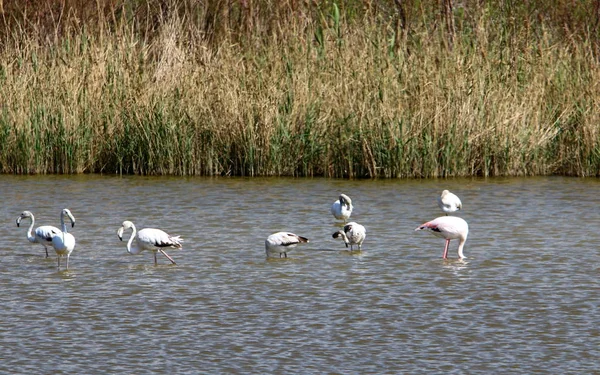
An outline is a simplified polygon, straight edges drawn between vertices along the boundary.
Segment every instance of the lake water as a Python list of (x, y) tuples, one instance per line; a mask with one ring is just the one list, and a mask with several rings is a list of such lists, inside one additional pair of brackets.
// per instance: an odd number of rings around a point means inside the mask
[[(57, 374), (165, 373), (298, 374), (585, 374), (600, 373), (600, 240), (599, 179), (547, 178), (352, 181), (319, 179), (164, 178), (93, 176), (0, 176), (0, 232), (3, 248), (0, 260), (0, 373)], [(57, 270), (54, 250), (46, 260), (42, 245), (26, 242), (27, 221), (18, 229), (14, 221), (24, 209), (36, 214), (36, 225), (59, 225), (60, 209), (69, 207), (78, 221), (72, 232), (78, 241), (68, 270)], [(456, 259), (456, 242), (452, 241), (447, 262), (441, 259), (445, 240), (414, 230), (419, 224), (441, 215), (434, 199), (446, 188), (462, 198), (463, 209), (459, 214), (471, 226), (463, 262)], [(133, 221), (139, 228), (158, 227), (185, 240), (183, 250), (168, 250), (177, 266), (159, 254), (157, 267), (150, 252), (130, 256), (115, 233), (125, 219)], [(368, 229), (362, 252), (347, 252), (342, 242), (330, 236), (341, 227), (328, 210), (341, 191), (352, 197), (355, 209), (351, 217)], [(287, 259), (265, 259), (264, 239), (270, 234), (284, 229), (309, 238), (310, 242), (290, 251)]]

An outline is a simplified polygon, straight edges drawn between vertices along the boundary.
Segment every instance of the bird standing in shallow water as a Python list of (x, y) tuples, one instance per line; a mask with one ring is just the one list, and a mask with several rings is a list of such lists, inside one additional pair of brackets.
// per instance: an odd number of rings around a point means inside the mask
[[(172, 262), (172, 264), (176, 264), (174, 260), (162, 249), (167, 248), (176, 248), (181, 249), (183, 240), (178, 236), (171, 236), (159, 229), (151, 228), (145, 228), (137, 232), (135, 225), (130, 221), (124, 221), (118, 230), (117, 234), (120, 240), (122, 240), (124, 230), (128, 229), (132, 229), (132, 233), (128, 241), (127, 246), (128, 252), (135, 255), (138, 254), (144, 250), (151, 250), (154, 254), (154, 264), (157, 265), (157, 252), (161, 252), (164, 256)], [(135, 244), (133, 241), (135, 237)]]
[(454, 194), (447, 190), (444, 190), (441, 195), (441, 196), (437, 198), (438, 205), (442, 211), (446, 213), (446, 214), (460, 210), (462, 206), (461, 200)]
[(345, 224), (350, 217), (353, 209), (351, 198), (344, 194), (340, 194), (339, 199), (334, 202), (331, 208), (331, 212), (334, 217), (339, 220), (343, 220)]
[(447, 259), (447, 256), (450, 240), (455, 239), (459, 239), (458, 252), (458, 257), (462, 259), (466, 258), (463, 253), (463, 248), (467, 238), (469, 229), (466, 221), (461, 218), (453, 216), (442, 216), (423, 224), (415, 229), (415, 231), (422, 230), (430, 230), (435, 236), (443, 238), (446, 240), (443, 256), (443, 259)]
[(350, 222), (344, 226), (343, 230), (340, 230), (332, 234), (332, 238), (337, 238), (342, 237), (346, 246), (350, 245), (351, 251), (353, 251), (353, 245), (358, 245), (358, 250), (361, 251), (361, 247), (364, 240), (366, 236), (366, 231), (365, 227), (355, 222)]
[(30, 218), (31, 222), (27, 232), (27, 239), (32, 243), (40, 243), (44, 247), (46, 254), (46, 258), (49, 257), (47, 247), (52, 245), (52, 237), (62, 232), (59, 229), (53, 226), (45, 225), (47, 226), (41, 226), (37, 228), (33, 232), (33, 228), (35, 223), (35, 218), (31, 211), (23, 211), (20, 215), (16, 220), (17, 227), (20, 227), (21, 220), (26, 218)]
[(52, 245), (54, 248), (57, 255), (57, 261), (59, 270), (60, 268), (60, 258), (66, 255), (66, 270), (69, 266), (69, 261), (70, 255), (74, 249), (76, 242), (74, 236), (67, 231), (67, 226), (65, 223), (64, 216), (68, 216), (71, 222), (71, 227), (74, 227), (75, 223), (75, 219), (70, 210), (65, 208), (61, 212), (61, 225), (62, 231), (58, 234), (52, 237)]
[(287, 259), (287, 252), (291, 251), (297, 244), (302, 243), (306, 243), (310, 241), (307, 238), (299, 236), (293, 233), (287, 232), (278, 232), (270, 235), (265, 241), (265, 245), (266, 253), (267, 257), (272, 254), (279, 254), (279, 258), (283, 254)]

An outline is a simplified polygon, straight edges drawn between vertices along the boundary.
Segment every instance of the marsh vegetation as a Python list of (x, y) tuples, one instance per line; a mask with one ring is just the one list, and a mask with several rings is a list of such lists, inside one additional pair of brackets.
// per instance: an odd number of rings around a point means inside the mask
[(599, 1), (518, 2), (514, 1), (368, 1), (324, 1), (210, 0), (205, 2), (152, 0), (123, 2), (98, 0), (91, 9), (84, 0), (5, 2), (1, 4), (0, 68), (0, 171), (4, 173), (110, 173), (196, 175), (371, 177), (425, 177), (523, 175), (598, 175), (600, 170)]

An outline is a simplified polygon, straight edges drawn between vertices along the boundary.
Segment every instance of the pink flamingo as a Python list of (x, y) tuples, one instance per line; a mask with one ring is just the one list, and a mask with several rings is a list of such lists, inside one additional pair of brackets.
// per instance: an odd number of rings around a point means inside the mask
[(468, 225), (466, 221), (461, 218), (453, 216), (442, 216), (421, 225), (415, 229), (415, 231), (428, 229), (436, 236), (446, 239), (446, 241), (443, 255), (443, 259), (447, 259), (447, 256), (450, 240), (455, 239), (459, 239), (458, 254), (459, 259), (463, 259), (467, 258), (463, 254), (463, 248), (468, 235)]

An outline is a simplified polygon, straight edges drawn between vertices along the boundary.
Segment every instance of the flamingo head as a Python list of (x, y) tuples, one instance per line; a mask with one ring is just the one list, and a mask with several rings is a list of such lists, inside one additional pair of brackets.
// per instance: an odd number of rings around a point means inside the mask
[(335, 239), (342, 237), (343, 240), (347, 248), (349, 244), (349, 242), (345, 232), (341, 230), (338, 231), (332, 234), (332, 237)]
[(61, 215), (67, 216), (70, 220), (71, 222), (71, 226), (74, 227), (75, 223), (75, 219), (73, 215), (69, 209), (66, 208), (62, 210)]
[(124, 230), (134, 227), (133, 223), (130, 221), (125, 221), (121, 224), (123, 225), (118, 229), (117, 234), (120, 240), (122, 241), (123, 234)]
[(31, 212), (29, 211), (23, 211), (20, 215), (16, 220), (16, 224), (18, 228), (20, 225), (21, 220), (26, 218), (30, 218), (33, 216)]

